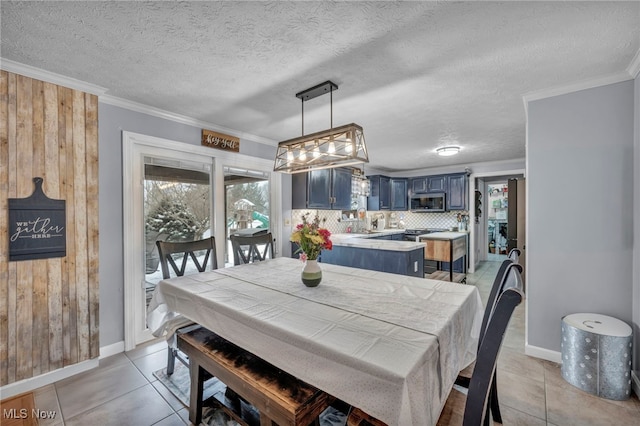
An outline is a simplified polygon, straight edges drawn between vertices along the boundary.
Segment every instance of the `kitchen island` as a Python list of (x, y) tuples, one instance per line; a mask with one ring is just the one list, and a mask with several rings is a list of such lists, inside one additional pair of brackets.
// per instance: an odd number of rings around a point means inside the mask
[[(418, 236), (425, 246), (424, 255), (424, 260), (434, 260), (440, 262), (449, 262), (449, 269), (448, 274), (444, 271), (437, 271), (431, 274), (429, 278), (441, 280), (447, 280), (451, 282), (466, 282), (467, 240), (467, 232), (437, 232)], [(454, 273), (453, 268), (453, 263), (463, 257), (463, 273)]]
[(424, 277), (424, 271), (423, 264), (425, 244), (421, 242), (390, 240), (381, 238), (402, 233), (402, 230), (386, 230), (369, 233), (361, 234), (356, 233), (346, 234), (332, 234), (333, 249), (322, 251), (320, 259), (321, 263), (328, 263), (338, 265), (418, 277)]

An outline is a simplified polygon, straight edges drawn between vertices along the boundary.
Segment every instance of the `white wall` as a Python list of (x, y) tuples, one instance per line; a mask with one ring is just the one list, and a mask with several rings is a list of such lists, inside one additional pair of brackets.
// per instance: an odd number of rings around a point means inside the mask
[(527, 318), (528, 334), (526, 352), (531, 355), (546, 357), (560, 352), (560, 326), (562, 316), (577, 312), (593, 312), (613, 316), (628, 323), (632, 322), (632, 283), (633, 221), (634, 85), (633, 79), (618, 83), (528, 102), (527, 133), (527, 164), (526, 175), (528, 184), (527, 279)]

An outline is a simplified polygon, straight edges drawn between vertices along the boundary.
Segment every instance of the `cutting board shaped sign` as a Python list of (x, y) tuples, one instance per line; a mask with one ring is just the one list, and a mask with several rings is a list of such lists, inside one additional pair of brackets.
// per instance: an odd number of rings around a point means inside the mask
[(62, 257), (66, 256), (66, 219), (65, 200), (56, 200), (48, 198), (42, 190), (43, 178), (36, 176), (33, 180), (35, 187), (34, 191), (30, 197), (17, 199), (8, 198), (9, 228), (9, 260), (14, 261)]

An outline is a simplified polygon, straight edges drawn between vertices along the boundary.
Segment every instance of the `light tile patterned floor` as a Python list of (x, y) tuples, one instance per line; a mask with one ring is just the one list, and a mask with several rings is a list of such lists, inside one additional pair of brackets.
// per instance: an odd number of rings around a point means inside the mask
[[(140, 346), (134, 350), (101, 360), (98, 368), (41, 388), (35, 392), (37, 409), (54, 410), (61, 414), (52, 419), (40, 422), (40, 426), (79, 425), (183, 426), (189, 424), (187, 411), (175, 397), (150, 374), (166, 364), (166, 343), (162, 340)], [(571, 386), (561, 378), (559, 365), (524, 355), (524, 306), (519, 306), (512, 320), (500, 355), (498, 369), (498, 382), (499, 396), (505, 425), (580, 426), (640, 425), (640, 402), (635, 396), (626, 401), (612, 401), (590, 395)], [(500, 262), (483, 262), (476, 272), (468, 275), (467, 283), (478, 287), (485, 301), (498, 268)]]

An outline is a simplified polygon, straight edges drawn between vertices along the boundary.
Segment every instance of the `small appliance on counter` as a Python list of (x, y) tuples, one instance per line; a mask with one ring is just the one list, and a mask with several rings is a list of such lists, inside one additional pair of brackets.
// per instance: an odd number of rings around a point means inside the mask
[(398, 216), (396, 212), (391, 212), (389, 218), (389, 228), (395, 229), (393, 228), (398, 228)]
[(375, 225), (377, 222), (377, 226), (375, 226), (376, 230), (381, 230), (386, 228), (386, 219), (384, 214), (382, 213), (378, 213), (374, 215), (373, 222)]

